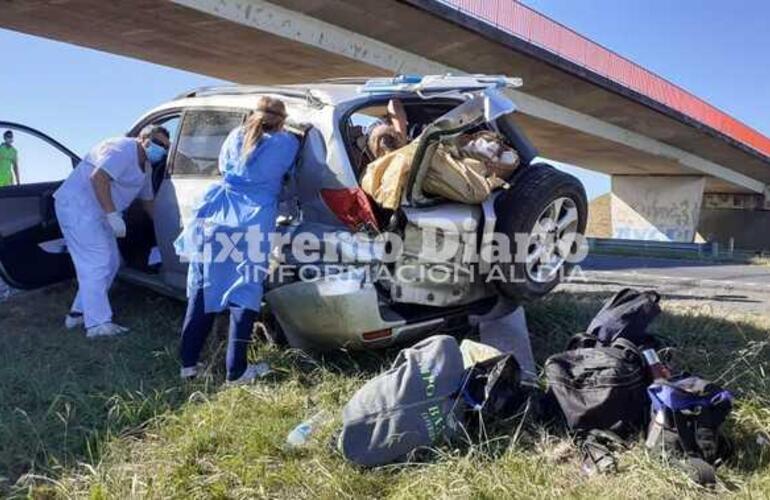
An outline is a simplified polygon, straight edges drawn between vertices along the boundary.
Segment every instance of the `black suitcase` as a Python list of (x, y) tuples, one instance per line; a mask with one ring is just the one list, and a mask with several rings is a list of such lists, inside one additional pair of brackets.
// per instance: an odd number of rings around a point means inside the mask
[(617, 338), (609, 345), (602, 345), (593, 335), (579, 334), (572, 338), (567, 350), (547, 358), (544, 369), (549, 392), (558, 403), (570, 430), (578, 432), (596, 429), (613, 431), (622, 436), (642, 429), (646, 423), (649, 405), (649, 399), (646, 389), (650, 381), (641, 353), (634, 344), (623, 338)]

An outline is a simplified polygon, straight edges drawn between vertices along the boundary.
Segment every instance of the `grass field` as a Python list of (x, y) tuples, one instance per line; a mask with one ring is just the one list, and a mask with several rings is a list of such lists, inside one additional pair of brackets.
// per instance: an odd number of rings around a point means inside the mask
[[(621, 472), (615, 476), (586, 478), (579, 473), (579, 457), (563, 435), (550, 435), (537, 426), (525, 426), (521, 433), (503, 431), (472, 447), (440, 450), (434, 460), (369, 471), (350, 466), (329, 446), (339, 421), (327, 422), (308, 447), (291, 451), (284, 446), (286, 435), (299, 421), (323, 408), (335, 414), (357, 387), (389, 362), (394, 353), (338, 353), (314, 359), (296, 351), (259, 347), (251, 356), (269, 361), (280, 373), (277, 379), (243, 388), (222, 388), (222, 335), (211, 340), (207, 357), (216, 361), (202, 382), (186, 386), (177, 379), (176, 343), (183, 305), (123, 284), (116, 288), (113, 301), (121, 321), (134, 331), (124, 338), (89, 341), (80, 333), (65, 331), (60, 322), (73, 292), (70, 285), (14, 297), (0, 307), (0, 496), (120, 498), (338, 498), (362, 497), (417, 498), (552, 498), (561, 497), (696, 498), (705, 493), (676, 472), (660, 466), (638, 445), (621, 456)], [(667, 306), (653, 329), (676, 343), (676, 355), (682, 367), (720, 381), (738, 394), (741, 401), (728, 426), (739, 451), (720, 472), (719, 494), (758, 498), (770, 496), (770, 447), (762, 441), (770, 438), (770, 319), (752, 315), (724, 318), (694, 302), (692, 306)], [(527, 309), (538, 362), (561, 348), (571, 334), (584, 328), (607, 295), (555, 293)]]

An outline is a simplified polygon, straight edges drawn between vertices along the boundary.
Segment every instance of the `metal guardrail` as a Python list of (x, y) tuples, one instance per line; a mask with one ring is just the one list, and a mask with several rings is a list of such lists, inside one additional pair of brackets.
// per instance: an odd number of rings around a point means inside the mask
[(756, 257), (762, 257), (761, 252), (734, 249), (734, 245), (721, 245), (717, 242), (695, 243), (667, 241), (598, 238), (587, 238), (589, 251), (600, 253), (621, 253), (627, 255), (650, 256), (669, 256), (689, 258), (750, 260)]
[(678, 252), (701, 254), (708, 253), (711, 249), (711, 244), (705, 243), (692, 243), (665, 241), (641, 240), (599, 238), (588, 238), (590, 250), (600, 250), (605, 249), (612, 250), (616, 249), (625, 250), (654, 250)]

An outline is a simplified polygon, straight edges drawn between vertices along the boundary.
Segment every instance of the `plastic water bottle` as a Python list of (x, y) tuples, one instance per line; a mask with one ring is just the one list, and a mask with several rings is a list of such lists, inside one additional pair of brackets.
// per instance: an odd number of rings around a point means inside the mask
[(288, 434), (286, 442), (291, 447), (298, 447), (305, 446), (309, 441), (312, 435), (317, 429), (321, 425), (330, 419), (329, 413), (325, 410), (321, 410), (309, 418), (298, 425)]

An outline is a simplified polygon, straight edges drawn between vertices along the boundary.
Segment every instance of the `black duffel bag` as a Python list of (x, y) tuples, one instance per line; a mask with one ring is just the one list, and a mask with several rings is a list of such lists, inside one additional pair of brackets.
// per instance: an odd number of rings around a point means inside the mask
[(649, 336), (646, 331), (648, 325), (660, 314), (661, 310), (659, 303), (660, 295), (653, 290), (639, 291), (634, 289), (626, 288), (618, 292), (606, 302), (591, 322), (586, 332), (595, 337), (603, 344), (607, 345), (618, 338), (625, 338), (638, 346), (649, 342)]
[(649, 401), (646, 389), (650, 381), (642, 355), (634, 344), (622, 337), (618, 337), (608, 345), (602, 345), (595, 336), (584, 334), (578, 334), (572, 338), (566, 351), (553, 355), (547, 359), (544, 367), (549, 393), (557, 402), (571, 431), (581, 434), (595, 429), (613, 431), (624, 439), (645, 426), (647, 420)]

